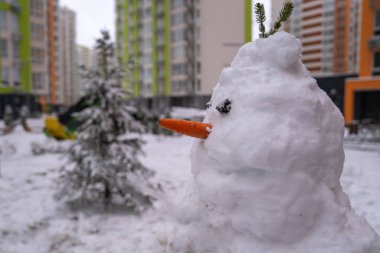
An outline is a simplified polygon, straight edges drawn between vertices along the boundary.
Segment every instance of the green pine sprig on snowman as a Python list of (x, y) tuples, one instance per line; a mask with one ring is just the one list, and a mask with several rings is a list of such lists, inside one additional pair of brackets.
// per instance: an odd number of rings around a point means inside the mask
[(271, 35), (272, 35), (277, 32), (280, 28), (283, 22), (287, 21), (288, 19), (291, 15), (294, 8), (294, 6), (292, 2), (287, 2), (282, 9), (276, 21), (273, 26), (268, 33), (266, 30), (264, 23), (266, 19), (265, 9), (263, 4), (261, 3), (257, 3), (255, 4), (255, 8), (256, 20), (259, 25), (259, 30), (260, 32), (259, 37), (262, 38), (266, 38)]

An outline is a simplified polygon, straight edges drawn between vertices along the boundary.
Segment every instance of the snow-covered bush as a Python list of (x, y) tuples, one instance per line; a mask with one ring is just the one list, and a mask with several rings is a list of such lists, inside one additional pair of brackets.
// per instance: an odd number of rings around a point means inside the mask
[(143, 142), (138, 135), (143, 129), (142, 125), (131, 116), (130, 107), (126, 105), (126, 92), (119, 83), (124, 72), (112, 62), (114, 54), (114, 47), (107, 32), (103, 31), (102, 38), (97, 40), (97, 50), (101, 64), (97, 71), (84, 70), (83, 80), (85, 84), (84, 96), (87, 101), (88, 107), (76, 114), (76, 118), (81, 124), (77, 131), (77, 141), (69, 148), (68, 162), (62, 169), (59, 181), (59, 191), (56, 197), (68, 200), (75, 200), (79, 199), (91, 202), (103, 201), (107, 208), (111, 202), (125, 204), (129, 207), (139, 210), (145, 206), (151, 204), (154, 187), (149, 182), (149, 178), (153, 173), (139, 161), (138, 156), (141, 152), (141, 146)]

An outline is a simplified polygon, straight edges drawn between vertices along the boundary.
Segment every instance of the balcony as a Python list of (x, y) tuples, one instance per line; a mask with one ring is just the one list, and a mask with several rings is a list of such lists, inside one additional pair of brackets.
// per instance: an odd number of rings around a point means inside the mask
[(368, 44), (369, 48), (374, 49), (372, 48), (379, 47), (380, 45), (380, 35), (375, 35), (377, 36), (373, 36), (369, 41)]

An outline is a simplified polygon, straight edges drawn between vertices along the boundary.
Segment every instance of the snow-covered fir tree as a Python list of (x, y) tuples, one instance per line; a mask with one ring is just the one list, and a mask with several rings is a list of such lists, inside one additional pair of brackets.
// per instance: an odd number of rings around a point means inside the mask
[(88, 107), (76, 114), (75, 120), (81, 123), (77, 130), (77, 141), (70, 147), (67, 164), (62, 168), (59, 180), (59, 191), (56, 197), (68, 200), (82, 200), (92, 202), (103, 201), (106, 207), (113, 203), (122, 203), (137, 210), (151, 204), (155, 187), (148, 181), (153, 173), (140, 162), (138, 156), (141, 152), (142, 141), (139, 135), (143, 130), (142, 125), (133, 118), (130, 113), (131, 108), (126, 105), (126, 92), (119, 83), (123, 75), (122, 69), (116, 66), (114, 60), (114, 46), (107, 31), (102, 31), (102, 37), (96, 41), (96, 47), (101, 64), (97, 70), (83, 70), (83, 79), (85, 83), (84, 94)]

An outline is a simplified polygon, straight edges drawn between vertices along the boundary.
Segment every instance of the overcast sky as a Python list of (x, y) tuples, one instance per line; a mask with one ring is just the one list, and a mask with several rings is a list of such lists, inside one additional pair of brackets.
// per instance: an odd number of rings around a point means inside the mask
[(101, 29), (105, 29), (109, 30), (113, 39), (114, 39), (115, 29), (115, 13), (114, 0), (60, 0), (60, 5), (68, 7), (76, 12), (77, 38), (77, 43), (85, 46), (93, 47), (95, 39), (99, 37)]
[[(115, 0), (60, 0), (61, 6), (66, 6), (75, 11), (77, 19), (77, 43), (83, 45), (89, 46), (90, 47), (94, 45), (95, 38), (99, 37), (100, 32), (98, 32), (102, 29), (108, 29), (110, 32), (113, 39), (114, 39), (115, 29)], [(265, 5), (267, 16), (268, 22), (270, 17), (270, 0), (254, 0), (254, 2), (263, 2)], [(257, 37), (257, 28), (254, 24), (254, 37)]]

